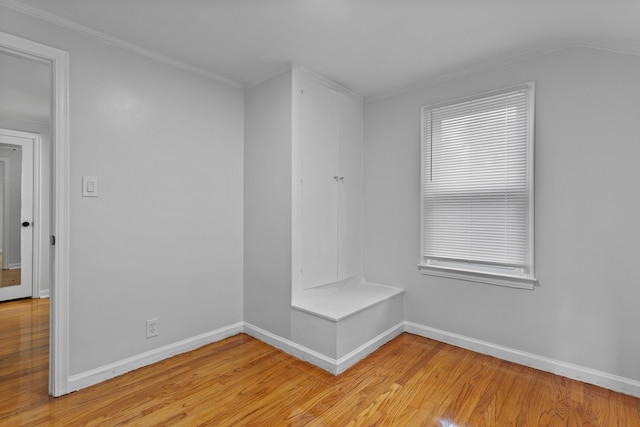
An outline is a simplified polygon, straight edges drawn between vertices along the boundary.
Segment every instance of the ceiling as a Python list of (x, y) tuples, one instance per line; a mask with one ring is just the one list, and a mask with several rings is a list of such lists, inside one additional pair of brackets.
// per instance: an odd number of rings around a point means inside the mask
[[(101, 32), (246, 87), (274, 74), (295, 63), (327, 77), (370, 100), (440, 80), (452, 74), (575, 44), (586, 44), (640, 54), (640, 1), (636, 0), (179, 0), (20, 0), (28, 11), (31, 7)], [(4, 4), (21, 5), (15, 0), (0, 0)]]

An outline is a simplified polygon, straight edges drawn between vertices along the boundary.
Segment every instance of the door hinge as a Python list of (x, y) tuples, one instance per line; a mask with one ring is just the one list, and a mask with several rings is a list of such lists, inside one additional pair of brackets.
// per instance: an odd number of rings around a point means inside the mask
[(55, 235), (51, 235), (50, 239), (52, 247), (53, 246), (55, 246), (56, 242), (56, 240)]

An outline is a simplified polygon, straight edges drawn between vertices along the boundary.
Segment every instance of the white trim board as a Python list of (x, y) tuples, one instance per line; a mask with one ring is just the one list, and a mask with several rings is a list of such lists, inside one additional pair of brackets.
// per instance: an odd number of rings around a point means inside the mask
[(265, 343), (281, 350), (293, 356), (310, 363), (335, 375), (340, 374), (376, 350), (381, 346), (404, 332), (404, 322), (399, 323), (391, 328), (370, 340), (346, 355), (338, 359), (331, 358), (294, 342), (269, 332), (249, 323), (244, 322), (244, 332), (249, 335)]
[(195, 349), (211, 343), (216, 342), (228, 337), (241, 333), (243, 329), (243, 322), (239, 322), (234, 324), (164, 346), (106, 365), (84, 372), (70, 376), (68, 384), (68, 392), (76, 391), (107, 380), (134, 370)]
[(476, 352), (489, 355), (500, 359), (527, 366), (575, 380), (595, 385), (618, 392), (640, 398), (640, 381), (633, 380), (604, 372), (549, 358), (483, 341), (453, 333), (406, 321), (404, 330), (409, 333), (432, 339)]

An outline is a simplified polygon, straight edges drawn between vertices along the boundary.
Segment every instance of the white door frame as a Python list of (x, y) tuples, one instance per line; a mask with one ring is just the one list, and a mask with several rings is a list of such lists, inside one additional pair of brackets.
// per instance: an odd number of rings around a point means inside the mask
[(54, 249), (53, 276), (51, 285), (50, 318), (49, 391), (52, 396), (58, 396), (68, 393), (69, 365), (69, 189), (69, 53), (64, 51), (6, 33), (0, 31), (0, 51), (36, 60), (50, 65), (52, 94), (51, 99), (52, 154), (53, 158), (53, 188), (52, 201), (53, 227), (52, 234), (57, 237)]

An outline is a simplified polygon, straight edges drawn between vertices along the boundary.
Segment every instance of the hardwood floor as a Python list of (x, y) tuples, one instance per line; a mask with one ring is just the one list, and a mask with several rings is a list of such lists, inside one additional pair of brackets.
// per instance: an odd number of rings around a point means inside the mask
[(0, 302), (0, 426), (106, 426), (125, 425), (148, 426), (172, 425), (179, 426), (304, 426), (431, 426), (446, 427), (481, 426), (640, 426), (640, 399), (500, 360), (413, 335), (403, 334), (340, 376), (336, 377), (243, 334), (200, 348), (60, 398), (47, 397), (48, 299)]
[(21, 282), (21, 269), (0, 269), (0, 287), (19, 285)]
[[(4, 287), (8, 286), (19, 285), (21, 280), (21, 269), (4, 269), (0, 268), (0, 287)], [(2, 258), (4, 254), (0, 253), (0, 267), (2, 264)]]

